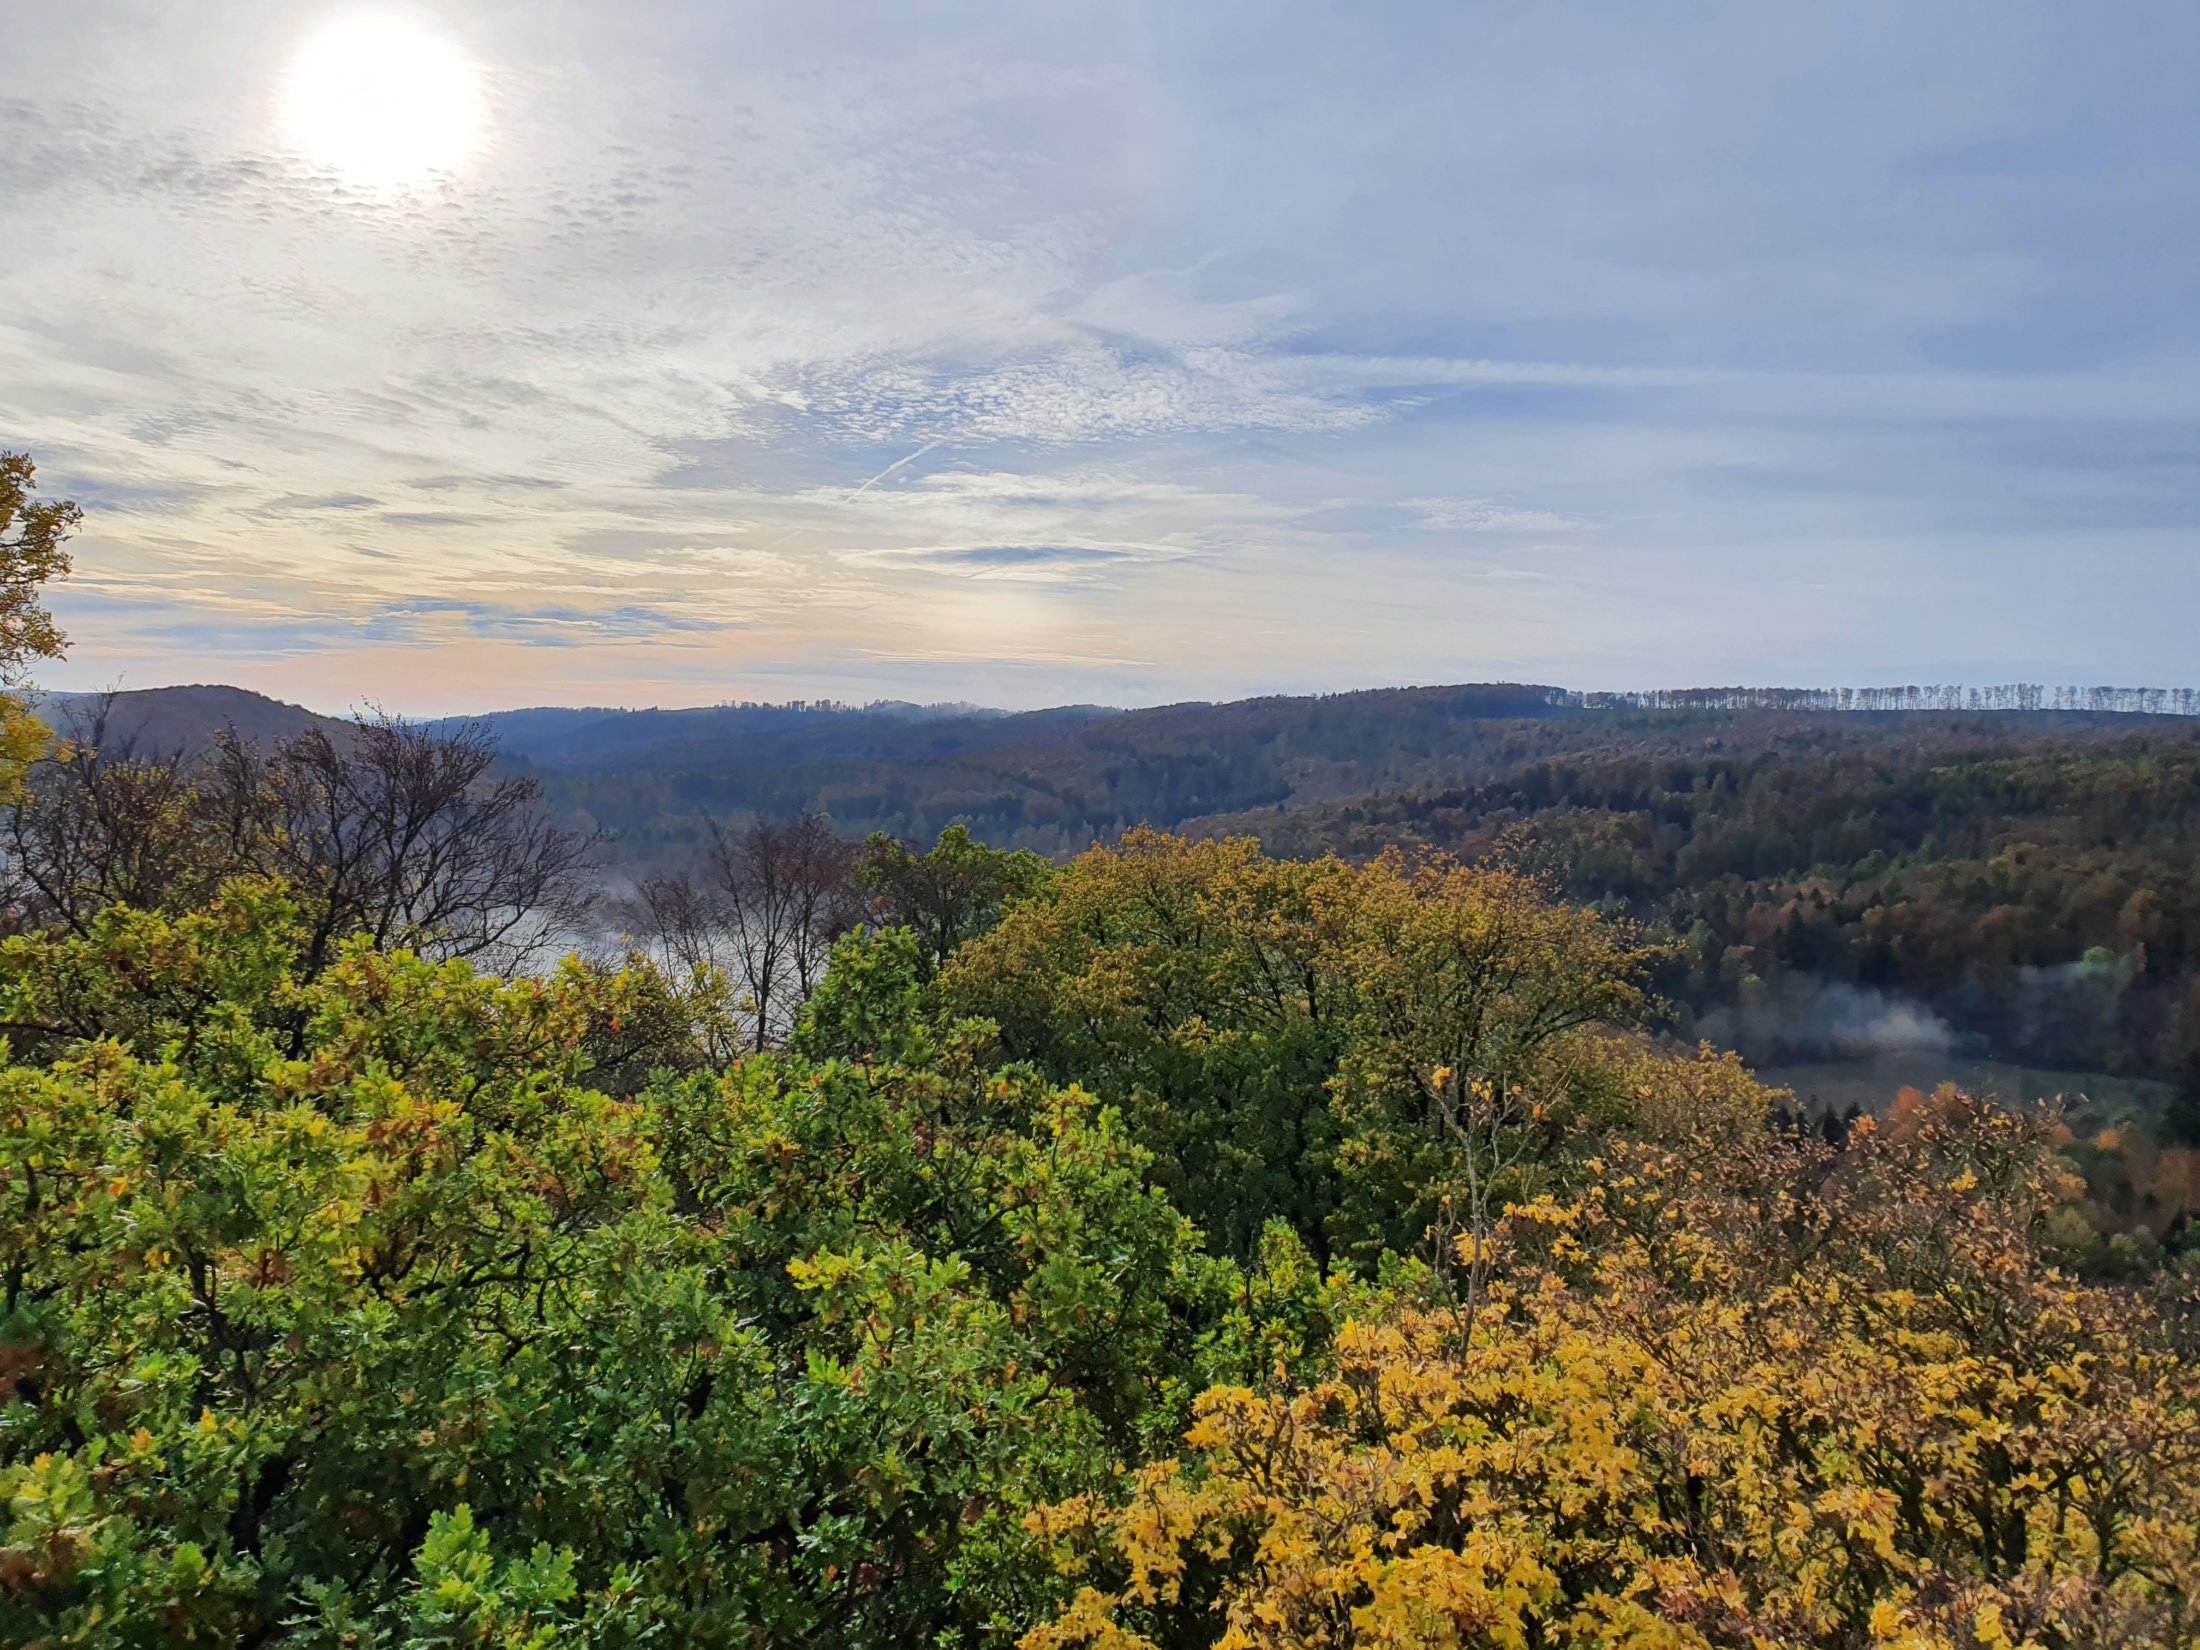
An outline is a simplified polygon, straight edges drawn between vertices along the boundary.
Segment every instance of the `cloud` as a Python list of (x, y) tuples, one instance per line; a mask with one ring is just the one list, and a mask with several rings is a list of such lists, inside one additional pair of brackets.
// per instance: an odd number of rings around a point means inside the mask
[(913, 546), (854, 553), (847, 559), (858, 565), (891, 569), (920, 570), (972, 578), (1057, 583), (1090, 581), (1127, 563), (1164, 557), (1167, 553), (1121, 546), (1059, 545), (964, 545), (960, 546)]
[(361, 494), (335, 494), (320, 496), (286, 495), (272, 499), (257, 507), (257, 513), (266, 517), (277, 517), (306, 512), (335, 511), (356, 511), (370, 509), (381, 502), (374, 497)]
[(1414, 514), (1418, 527), (1434, 530), (1479, 533), (1538, 533), (1569, 532), (1583, 524), (1552, 511), (1520, 508), (1485, 499), (1440, 497), (1403, 500), (1403, 507)]
[(288, 151), (270, 111), (286, 59), (324, 15), (305, 0), (219, 17), (133, 0), (82, 0), (14, 42), (17, 96), (0, 104), (0, 209), (38, 231), (0, 245), (0, 435), (94, 513), (63, 608), (84, 673), (206, 674), (211, 653), (390, 701), (466, 690), (554, 700), (575, 683), (972, 697), (982, 681), (1029, 703), (1519, 673), (1595, 686), (1804, 674), (2183, 674), (2200, 530), (2200, 177), (2163, 161), (2200, 143), (2179, 56), (2200, 42), (2200, 20), (2083, 29), (2045, 0), (2014, 0), (1985, 32), (1955, 9), (1874, 0), (1842, 18), (1726, 1), (1679, 24), (1564, 3), (1505, 16), (1413, 3), (1380, 30), (1327, 8), (1124, 4), (1071, 18), (960, 4), (825, 19), (668, 0), (436, 16), (485, 75), (486, 145), (462, 173), (411, 192), (363, 189)]

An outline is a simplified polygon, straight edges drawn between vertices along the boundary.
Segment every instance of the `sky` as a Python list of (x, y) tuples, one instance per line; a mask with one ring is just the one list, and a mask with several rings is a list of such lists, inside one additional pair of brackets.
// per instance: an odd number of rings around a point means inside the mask
[(1580, 687), (1935, 682), (2192, 683), (2200, 608), (2200, 9), (2187, 0), (1598, 4), (1562, 0), (754, 5), (717, 0), (459, 0), (395, 7), (254, 0), (10, 0), (0, 136), (0, 446), (33, 452), (44, 487), (84, 505), (75, 576), (53, 601), (74, 646), (41, 680), (66, 689), (224, 680), (314, 705), (415, 711), (803, 698), (1139, 703), (1428, 682), (1526, 680)]

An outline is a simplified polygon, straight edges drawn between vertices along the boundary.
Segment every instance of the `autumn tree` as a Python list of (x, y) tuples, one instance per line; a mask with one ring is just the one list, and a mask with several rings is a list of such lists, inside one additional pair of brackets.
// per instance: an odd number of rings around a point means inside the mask
[(991, 1019), (1009, 1056), (1033, 1061), (1059, 1081), (1079, 1080), (1121, 1107), (1157, 1160), (1164, 1184), (1224, 1253), (1252, 1253), (1269, 1220), (1280, 1217), (1321, 1250), (1337, 1192), (1330, 1161), (1336, 1130), (1325, 1091), (1348, 1037), (1348, 985), (1329, 965), (1316, 907), (1355, 874), (1339, 861), (1271, 861), (1252, 840), (1191, 841), (1143, 829), (1083, 855), (1008, 913), (997, 928), (962, 945), (940, 978), (939, 995), (953, 1011)]
[[(1254, 847), (1134, 834), (1021, 899), (928, 985), (915, 931), (861, 927), (843, 937), (782, 1043), (713, 1056), (663, 973), (580, 961), (510, 981), (355, 930), (316, 959), (320, 896), (247, 875), (176, 911), (119, 905), (0, 941), (0, 1639), (12, 1644), (691, 1645), (1287, 1650), (1598, 1646), (1634, 1650), (2192, 1650), (2200, 1519), (2200, 1382), (2189, 1277), (2079, 1282), (2070, 1267), (2091, 1242), (2060, 1119), (1912, 1092), (1833, 1143), (1793, 1126), (1732, 1054), (1678, 1053), (1638, 1034), (1640, 940), (1505, 873), (1440, 863), (1273, 862)], [(1336, 1131), (1304, 1165), (1310, 1177), (1356, 1140), (1428, 1160), (1426, 1183), (1334, 1173), (1324, 1195), (1395, 1244), (1317, 1254), (1329, 1214), (1270, 1159), (1222, 1154), (1277, 1127), (1292, 1102)], [(1495, 1147), (1446, 1120), (1452, 1082), (1507, 1100)], [(1490, 1218), (1446, 1227), (1424, 1200), (1489, 1167)], [(1261, 1224), (1215, 1253), (1169, 1191)], [(1196, 1145), (1200, 1176), (1171, 1173), (1147, 1139)], [(1431, 1240), (1479, 1271), (1464, 1288)]]
[(874, 919), (887, 926), (909, 926), (917, 936), (927, 979), (937, 972), (963, 943), (989, 927), (1007, 902), (1042, 886), (1050, 871), (1048, 863), (1032, 852), (995, 850), (975, 840), (966, 827), (958, 824), (944, 828), (932, 849), (920, 853), (894, 837), (875, 833), (865, 844), (856, 867), (856, 880), (871, 900)]
[(0, 451), (0, 684), (19, 687), (30, 664), (60, 656), (66, 641), (43, 603), (45, 587), (71, 572), (72, 561), (64, 545), (82, 519), (80, 507), (67, 500), (36, 500), (35, 465), (26, 453)]
[(2200, 1517), (2200, 1380), (2180, 1297), (2075, 1285), (2058, 1269), (2053, 1233), (2070, 1194), (2049, 1121), (2010, 1114), (1947, 1091), (1893, 1129), (1860, 1128), (1846, 1152), (1766, 1132), (1749, 1141), (1616, 1148), (1600, 1185), (1527, 1204), (1504, 1221), (1480, 1335), (1462, 1339), (1448, 1314), (1404, 1298), (1347, 1326), (1300, 1378), (1210, 1389), (1177, 1453), (1144, 1466), (1119, 1498), (1073, 1498), (1031, 1519), (1082, 1589), (1059, 1617), (1024, 1637), (1025, 1650), (1220, 1645), (1246, 1650), (1357, 1646), (1991, 1647), (2111, 1645), (2190, 1650)]
[(308, 913), (308, 970), (319, 968), (350, 933), (367, 932), (378, 944), (509, 964), (570, 945), (569, 928), (593, 898), (594, 844), (555, 822), (540, 805), (536, 780), (494, 773), (495, 737), (483, 724), (432, 727), (371, 713), (338, 730), (315, 726), (267, 750), (231, 736), (220, 739), (205, 789), (210, 815), (238, 866), (285, 882)]
[(17, 793), (25, 770), (43, 749), (50, 731), (27, 710), (20, 693), (34, 662), (61, 657), (66, 641), (44, 602), (45, 587), (71, 572), (72, 561), (64, 545), (81, 520), (82, 511), (72, 501), (36, 499), (35, 465), (27, 453), (0, 451), (0, 800)]
[(4, 841), (18, 922), (58, 926), (80, 934), (110, 905), (180, 909), (211, 897), (227, 862), (208, 830), (201, 772), (179, 752), (139, 751), (131, 740), (110, 737), (110, 698), (103, 696), (60, 717), (60, 742), (47, 758), (31, 766), (25, 792), (0, 807), (0, 841)]
[(1525, 1181), (1506, 1170), (1547, 1160), (1630, 1113), (1631, 1099), (1592, 1077), (1605, 1063), (1575, 1046), (1590, 1028), (1638, 1025), (1650, 1008), (1640, 982), (1654, 952), (1631, 928), (1557, 901), (1536, 881), (1502, 870), (1388, 857), (1370, 865), (1270, 860), (1251, 839), (1196, 842), (1142, 829), (1087, 853), (956, 954), (941, 979), (941, 998), (958, 1012), (992, 1018), (1009, 1053), (1093, 1085), (1125, 1108), (1142, 1140), (1166, 1162), (1171, 1189), (1229, 1253), (1248, 1254), (1270, 1216), (1283, 1215), (1322, 1253), (1334, 1247), (1371, 1261), (1386, 1248), (1409, 1251), (1466, 1204), (1488, 1211)]
[(1573, 1036), (1590, 1028), (1641, 1025), (1652, 1008), (1640, 984), (1656, 952), (1635, 929), (1554, 897), (1549, 886), (1515, 872), (1432, 857), (1413, 862), (1394, 852), (1364, 868), (1324, 906), (1325, 964), (1350, 985), (1351, 1036), (1330, 1089), (1346, 1133), (1336, 1152), (1344, 1197), (1333, 1224), (1343, 1243), (1369, 1259), (1385, 1248), (1406, 1249), (1426, 1227), (1442, 1265), (1458, 1253), (1453, 1237), (1467, 1238), (1469, 1293), (1479, 1285), (1478, 1240), (1485, 1240), (1504, 1201), (1533, 1183), (1526, 1166), (1554, 1155), (1576, 1129), (1622, 1121), (1629, 1109), (1601, 1106), (1608, 1094), (1589, 1077), (1598, 1062), (1578, 1058)]
[(1100, 1488), (1140, 1442), (1215, 1289), (1191, 1228), (1147, 1183), (1145, 1157), (1090, 1096), (978, 1063), (970, 1037), (938, 1038), (916, 1018), (916, 944), (906, 931), (848, 939), (792, 1050), (648, 1082), (622, 1100), (596, 1088), (595, 1030), (631, 1018), (652, 988), (638, 973), (582, 966), (509, 982), (354, 938), (309, 976), (307, 914), (281, 890), (233, 882), (215, 906), (177, 916), (114, 908), (80, 934), (0, 940), (0, 1017), (74, 1025), (56, 1063), (0, 1068), (0, 1639), (10, 1644), (711, 1645), (997, 1644), (1049, 1611), (1059, 1591), (1020, 1523), (1034, 1502)]
[(0, 816), (24, 919), (81, 933), (113, 903), (180, 913), (205, 903), (226, 878), (249, 876), (281, 879), (298, 902), (308, 932), (307, 969), (325, 967), (348, 935), (364, 931), (381, 944), (511, 964), (570, 944), (570, 927), (593, 897), (594, 844), (548, 817), (533, 779), (496, 774), (494, 738), (482, 727), (435, 728), (372, 714), (334, 728), (315, 727), (264, 748), (223, 732), (204, 755), (137, 751), (109, 737), (104, 711), (96, 706), (69, 725), (72, 736), (33, 770), (28, 788)]
[(834, 942), (862, 919), (865, 905), (853, 878), (859, 845), (835, 832), (827, 818), (806, 812), (790, 822), (755, 820), (739, 826), (707, 820), (710, 843), (695, 865), (644, 879), (625, 903), (629, 920), (644, 944), (691, 978), (721, 978), (741, 994), (749, 1021), (748, 1044), (758, 1051), (784, 1038), (822, 977)]
[(705, 862), (713, 891), (732, 931), (739, 977), (755, 1013), (755, 1047), (762, 1049), (791, 1026), (796, 1011), (812, 995), (835, 940), (857, 922), (861, 911), (853, 880), (857, 845), (839, 836), (824, 817), (806, 812), (783, 825), (760, 820), (737, 832), (715, 827)]

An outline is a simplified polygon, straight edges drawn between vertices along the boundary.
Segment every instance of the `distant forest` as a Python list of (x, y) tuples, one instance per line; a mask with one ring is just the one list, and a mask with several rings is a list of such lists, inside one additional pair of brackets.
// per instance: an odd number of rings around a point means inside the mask
[[(1542, 875), (1569, 896), (1645, 920), (1671, 939), (1658, 983), (1678, 1035), (1709, 1035), (1763, 1064), (1863, 1053), (1920, 1029), (1971, 1055), (2179, 1084), (2190, 1112), (2200, 1108), (2200, 695), (2191, 690), (1912, 687), (1844, 690), (1708, 689), (1611, 696), (1505, 683), (1119, 710), (1082, 706), (1011, 715), (962, 707), (746, 705), (675, 711), (527, 710), (480, 719), (507, 773), (533, 780), (566, 827), (600, 835), (608, 864), (636, 881), (694, 860), (724, 823), (821, 815), (851, 838), (880, 833), (924, 846), (954, 824), (986, 843), (1059, 860), (1145, 823), (1197, 837), (1254, 834), (1274, 853), (1367, 860), (1392, 845), (1498, 860)], [(173, 699), (235, 691), (182, 689), (121, 696), (115, 720), (141, 742), (177, 744), (239, 707)]]

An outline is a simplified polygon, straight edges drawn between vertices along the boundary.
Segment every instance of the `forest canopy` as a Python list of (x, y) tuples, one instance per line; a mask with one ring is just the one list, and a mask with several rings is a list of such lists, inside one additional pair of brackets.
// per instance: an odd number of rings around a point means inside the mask
[(635, 960), (505, 980), (354, 933), (318, 952), (319, 909), (270, 876), (232, 878), (191, 909), (111, 908), (0, 943), (0, 1012), (29, 1050), (0, 1070), (0, 1632), (20, 1644), (807, 1645), (2191, 1644), (2200, 1516), (2200, 1392), (2189, 1273), (2081, 1277), (2098, 1248), (2053, 1121), (1945, 1093), (1833, 1145), (1797, 1129), (1732, 1056), (1665, 1048), (1636, 1033), (1650, 951), (1634, 933), (1501, 870), (1393, 859), (1357, 868), (1151, 834), (1091, 854), (1010, 901), (933, 975), (910, 927), (852, 929), (784, 1036), (726, 1054), (707, 1042), (714, 988)]

